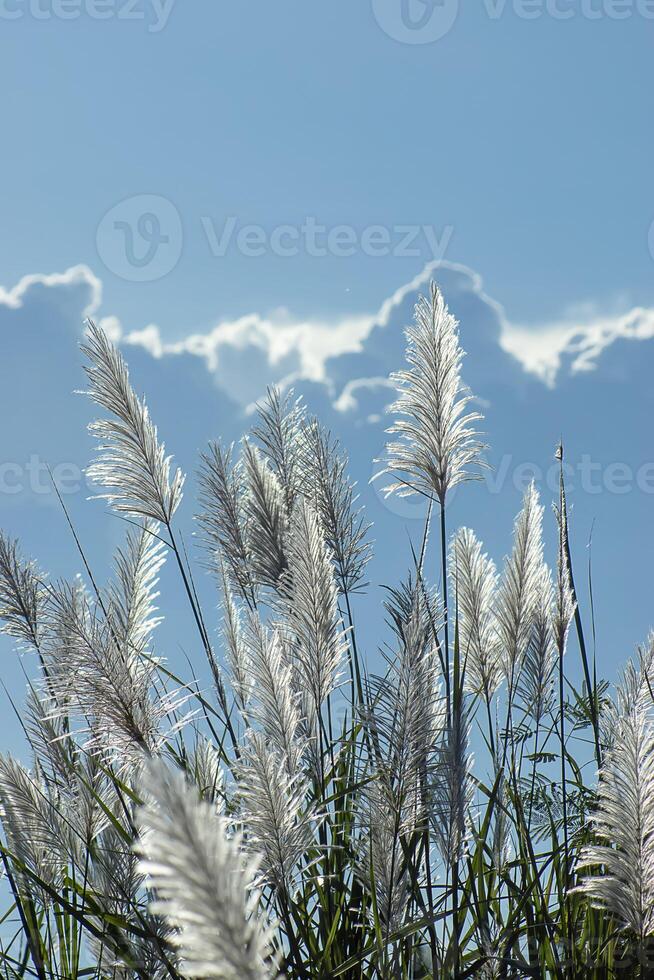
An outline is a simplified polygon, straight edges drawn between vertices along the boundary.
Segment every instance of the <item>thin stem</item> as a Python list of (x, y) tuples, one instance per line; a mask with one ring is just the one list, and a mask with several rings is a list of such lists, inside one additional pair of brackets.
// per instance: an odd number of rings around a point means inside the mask
[(444, 500), (441, 500), (440, 513), (441, 548), (442, 583), (442, 592), (444, 616), (443, 622), (445, 665), (445, 674), (447, 717), (448, 726), (451, 720), (451, 691), (450, 668), (449, 641), (448, 600), (447, 569), (447, 547), (445, 507)]
[[(216, 674), (214, 656), (203, 620), (176, 541), (172, 526), (166, 524), (172, 549), (175, 556), (192, 612), (203, 644), (208, 663), (215, 681), (219, 680)], [(232, 724), (225, 691), (221, 681), (217, 686), (219, 697), (225, 718), (225, 723), (234, 747), (237, 748), (238, 742), (236, 734)]]
[(535, 782), (540, 730), (540, 717), (538, 717), (536, 721), (534, 748), (534, 757), (532, 765), (532, 773), (529, 800), (529, 811), (527, 823), (527, 831), (530, 832), (531, 826), (535, 786)]
[(562, 797), (565, 865), (564, 870), (564, 880), (567, 896), (568, 880), (569, 858), (568, 823), (567, 816), (566, 760), (565, 737), (564, 689), (563, 656), (564, 652), (560, 647), (559, 652), (559, 705), (561, 760), (561, 775)]
[(558, 453), (560, 465), (560, 488), (559, 517), (561, 524), (562, 545), (567, 563), (570, 590), (575, 607), (574, 617), (585, 681), (587, 688), (591, 718), (595, 743), (595, 754), (598, 767), (602, 764), (602, 756), (599, 725), (599, 713), (597, 699), (597, 688), (595, 679), (591, 680), (591, 675), (579, 604), (574, 581), (571, 551), (569, 537), (564, 475), (564, 449), (562, 441)]

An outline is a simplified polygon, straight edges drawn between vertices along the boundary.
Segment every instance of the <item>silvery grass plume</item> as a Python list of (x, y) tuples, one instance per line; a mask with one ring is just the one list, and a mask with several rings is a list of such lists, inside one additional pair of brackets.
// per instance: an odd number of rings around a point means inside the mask
[(48, 698), (50, 703), (49, 716), (64, 719), (75, 709), (73, 696), (74, 678), (62, 662), (62, 653), (71, 645), (72, 623), (78, 629), (87, 624), (93, 604), (85, 583), (78, 573), (71, 582), (61, 582), (48, 585), (42, 620), (42, 639), (40, 647), (45, 684), (41, 685), (44, 707)]
[(471, 831), (470, 812), (474, 790), (472, 775), (473, 758), (470, 749), (470, 728), (469, 697), (460, 689), (455, 695), (450, 724), (446, 729), (440, 742), (436, 773), (432, 783), (432, 798), (431, 819), (437, 846), (444, 864), (451, 865), (461, 859), (465, 843)]
[(80, 726), (79, 733), (87, 733), (85, 748), (91, 752), (114, 757), (117, 763), (127, 766), (135, 763), (143, 749), (156, 750), (163, 737), (161, 723), (168, 709), (152, 699), (151, 690), (154, 679), (154, 667), (128, 651), (125, 647), (117, 642), (104, 615), (94, 607), (85, 595), (80, 603), (76, 588), (64, 584), (52, 589), (50, 614), (53, 629), (61, 638), (57, 644), (48, 644), (47, 668), (57, 697), (52, 711), (76, 717)]
[(323, 537), (318, 519), (314, 510), (304, 499), (299, 498), (294, 509), (286, 542), (288, 563), (281, 587), (285, 607), (286, 619), (302, 690), (307, 692), (314, 720), (319, 719), (321, 707), (339, 683), (347, 644), (347, 640), (338, 609), (338, 596), (332, 559)]
[(224, 814), (226, 807), (226, 797), (225, 777), (221, 762), (220, 753), (209, 739), (198, 736), (194, 752), (191, 758), (188, 772), (198, 790), (200, 797), (213, 805), (218, 814)]
[(370, 555), (370, 547), (365, 538), (369, 529), (356, 505), (354, 486), (346, 476), (347, 458), (338, 443), (315, 419), (308, 419), (300, 399), (294, 400), (292, 389), (284, 397), (277, 388), (271, 388), (258, 408), (258, 420), (252, 431), (283, 489), (288, 515), (292, 512), (300, 493), (310, 502), (319, 517), (325, 539), (332, 553), (341, 592), (350, 592), (360, 587), (365, 567)]
[(114, 786), (95, 757), (80, 750), (70, 736), (68, 718), (52, 715), (52, 702), (50, 697), (40, 698), (33, 686), (28, 693), (24, 722), (25, 731), (34, 756), (34, 766), (55, 805), (56, 814), (60, 819), (62, 838), (70, 841), (67, 852), (80, 869), (84, 867), (87, 851), (97, 836), (106, 827), (115, 797)]
[(245, 504), (246, 526), (246, 542), (249, 565), (256, 583), (276, 590), (288, 564), (285, 542), (289, 518), (284, 488), (271, 466), (256, 447), (246, 439), (243, 443), (243, 463), (247, 489)]
[(77, 766), (72, 740), (67, 737), (67, 720), (52, 712), (52, 699), (48, 694), (43, 695), (36, 684), (29, 684), (23, 720), (24, 729), (39, 770), (46, 780), (59, 787), (64, 786), (75, 779)]
[(410, 582), (392, 592), (386, 606), (398, 644), (397, 654), (389, 658), (389, 668), (385, 676), (372, 678), (368, 685), (368, 702), (371, 707), (365, 718), (377, 750), (376, 761), (378, 771), (396, 821), (396, 833), (406, 835), (418, 829), (425, 829), (429, 804), (430, 788), (443, 729), (445, 712), (441, 689), (441, 670), (435, 637), (439, 622), (436, 600), (422, 589), (420, 584)]
[(391, 377), (399, 392), (398, 398), (389, 410), (398, 417), (388, 432), (398, 434), (398, 440), (387, 445), (386, 452), (387, 465), (384, 472), (403, 475), (387, 489), (388, 493), (396, 491), (401, 495), (421, 493), (429, 497), (435, 496), (444, 507), (447, 491), (465, 481), (480, 477), (476, 469), (483, 465), (481, 454), (484, 449), (474, 425), (483, 418), (479, 413), (467, 411), (472, 397), (462, 383), (461, 364), (464, 354), (459, 342), (458, 323), (450, 313), (436, 284), (431, 282), (429, 299), (421, 297), (415, 308), (415, 322), (406, 332), (408, 344), (406, 356), (410, 368), (394, 373)]
[[(28, 871), (36, 875), (50, 888), (57, 888), (62, 884), (64, 868), (71, 859), (68, 829), (42, 779), (30, 773), (17, 761), (0, 753), (0, 817), (9, 851)], [(30, 877), (26, 876), (27, 889), (38, 894), (42, 901), (48, 902), (48, 895), (32, 883)]]
[(569, 563), (566, 551), (567, 532), (567, 514), (565, 502), (565, 492), (562, 485), (561, 492), (561, 506), (555, 509), (559, 533), (559, 543), (557, 561), (556, 587), (553, 614), (553, 632), (557, 649), (563, 657), (566, 648), (569, 629), (576, 610), (576, 603), (573, 590)]
[(300, 695), (294, 682), (294, 667), (291, 652), (288, 648), (288, 641), (278, 629), (272, 630), (263, 625), (256, 614), (250, 614), (244, 637), (247, 647), (247, 660), (252, 686), (252, 695), (245, 715), (255, 725), (259, 726), (267, 742), (279, 755), (285, 763), (290, 779), (295, 779), (300, 772), (303, 758), (308, 747), (300, 707)]
[(100, 442), (98, 460), (88, 468), (88, 475), (92, 482), (106, 490), (98, 496), (108, 500), (117, 511), (139, 517), (151, 518), (168, 526), (181, 500), (184, 477), (179, 468), (171, 475), (171, 457), (166, 455), (165, 446), (158, 440), (157, 429), (151, 420), (144, 400), (138, 397), (131, 386), (127, 366), (122, 356), (103, 331), (91, 321), (87, 321), (88, 337), (82, 348), (91, 363), (85, 368), (89, 381), (88, 394), (94, 402), (111, 414), (113, 418), (97, 420), (89, 426), (90, 431)]
[(139, 656), (145, 652), (151, 634), (163, 619), (155, 615), (157, 611), (155, 604), (159, 594), (156, 590), (160, 571), (166, 559), (165, 543), (157, 537), (157, 524), (149, 519), (141, 528), (128, 530), (125, 546), (117, 549), (114, 561), (114, 579), (108, 589), (107, 604), (107, 614), (117, 641), (132, 656)]
[(245, 496), (246, 492), (242, 461), (233, 461), (233, 447), (223, 448), (219, 443), (211, 442), (207, 451), (201, 455), (201, 464), (199, 472), (199, 498), (202, 509), (197, 519), (201, 529), (202, 542), (209, 554), (209, 569), (222, 580), (224, 567), (226, 566), (234, 589), (252, 606), (254, 602), (254, 584), (252, 578), (246, 536)]
[[(87, 938), (89, 949), (100, 969), (107, 972), (112, 980), (133, 980), (135, 975), (143, 980), (161, 980), (174, 974), (170, 967), (177, 967), (175, 954), (170, 947), (171, 930), (163, 920), (148, 911), (145, 878), (139, 866), (139, 860), (132, 847), (116, 824), (109, 824), (95, 842), (91, 858), (85, 870), (95, 903), (104, 914), (104, 919), (99, 919), (97, 925), (100, 935), (90, 934)], [(116, 930), (111, 928), (111, 920), (125, 920), (135, 926), (134, 930)]]
[(301, 769), (291, 776), (287, 758), (266, 740), (264, 733), (249, 731), (236, 770), (238, 784), (239, 816), (242, 822), (247, 849), (259, 855), (260, 871), (258, 881), (271, 887), (285, 899), (293, 896), (300, 884), (298, 873), (300, 866), (306, 862), (307, 855), (317, 848), (316, 829), (320, 819), (318, 813), (308, 806), (308, 784)]
[(641, 942), (654, 933), (654, 732), (650, 713), (638, 696), (632, 703), (623, 704), (619, 711), (617, 738), (605, 758), (600, 774), (597, 809), (592, 819), (597, 837), (602, 842), (583, 847), (577, 863), (577, 872), (590, 868), (602, 870), (583, 879), (574, 891), (585, 894), (595, 907), (606, 909), (615, 917), (621, 928), (635, 934)]
[(224, 566), (221, 569), (222, 602), (223, 610), (222, 635), (230, 682), (233, 690), (236, 702), (241, 712), (245, 712), (251, 698), (254, 681), (252, 677), (248, 645), (245, 638), (241, 611), (234, 598)]
[(357, 506), (356, 486), (347, 476), (348, 458), (338, 443), (316, 420), (312, 419), (303, 430), (303, 493), (312, 504), (318, 515), (326, 541), (334, 560), (339, 591), (346, 595), (362, 590), (365, 586), (364, 578), (366, 567), (372, 556), (372, 546), (368, 536), (371, 526), (364, 518), (363, 509)]
[(186, 783), (182, 773), (170, 771), (161, 760), (150, 760), (145, 767), (143, 789), (147, 803), (139, 812), (140, 836), (138, 847), (142, 857), (140, 869), (147, 877), (152, 894), (151, 913), (163, 917), (173, 931), (171, 940), (179, 951), (184, 976), (209, 980), (265, 980), (276, 975), (272, 959), (272, 929), (262, 910), (260, 893), (252, 884), (258, 872), (258, 861), (244, 856), (239, 835), (230, 836), (227, 820), (216, 813), (211, 805), (202, 801)]
[(481, 695), (489, 702), (500, 686), (503, 676), (500, 654), (501, 654), (495, 611), (496, 592), (498, 579), (494, 562), (482, 550), (482, 546), (471, 529), (461, 528), (453, 538), (450, 554), (450, 581), (454, 583), (461, 657), (465, 667), (464, 683), (467, 690), (476, 695)]
[(525, 493), (522, 508), (515, 521), (512, 553), (506, 559), (498, 593), (497, 606), (498, 631), (501, 643), (503, 669), (509, 685), (509, 697), (512, 698), (515, 686), (531, 636), (535, 612), (538, 602), (543, 550), (542, 537), (542, 517), (543, 511), (535, 485), (532, 483)]
[(365, 786), (360, 798), (358, 819), (361, 833), (357, 841), (357, 874), (367, 890), (374, 898), (374, 906), (368, 913), (374, 921), (375, 908), (387, 934), (395, 931), (404, 925), (408, 916), (411, 893), (409, 870), (397, 827), (398, 822), (394, 790), (381, 773), (377, 778)]
[(38, 650), (39, 644), (44, 595), (43, 584), (34, 563), (26, 561), (20, 557), (17, 543), (0, 531), (0, 621), (2, 621), (2, 632)]
[(152, 533), (153, 525), (147, 524), (137, 532), (129, 530), (125, 547), (118, 550), (115, 561), (116, 577), (100, 607), (78, 588), (64, 585), (50, 589), (48, 610), (52, 637), (46, 644), (46, 658), (50, 683), (55, 695), (54, 713), (74, 713), (88, 722), (89, 738), (86, 746), (91, 752), (107, 753), (123, 766), (133, 763), (144, 749), (155, 751), (165, 736), (162, 724), (186, 699), (182, 696), (155, 692), (156, 664), (147, 653), (148, 638), (159, 620), (155, 615), (156, 586), (163, 559), (162, 543)]
[(651, 710), (654, 700), (654, 633), (652, 631), (645, 646), (638, 649), (638, 658), (636, 663), (632, 660), (628, 661), (616, 690), (616, 698), (605, 700), (600, 718), (600, 725), (602, 740), (608, 749), (612, 748), (618, 739), (621, 725), (625, 716), (629, 715), (637, 706), (646, 711)]
[(258, 440), (284, 491), (288, 514), (292, 511), (302, 480), (302, 443), (306, 412), (301, 403), (301, 399), (294, 399), (292, 388), (283, 396), (278, 387), (268, 387), (266, 397), (257, 407), (257, 422), (252, 430), (252, 435)]
[(513, 847), (509, 795), (507, 791), (507, 779), (499, 752), (496, 752), (493, 758), (493, 779), (497, 784), (496, 803), (493, 808), (490, 841), (490, 847), (492, 855), (492, 865), (494, 870), (499, 873), (503, 871), (513, 852)]
[[(111, 980), (132, 980), (136, 977), (146, 980), (163, 980), (174, 976), (175, 962), (174, 955), (162, 953), (169, 939), (169, 931), (157, 920), (152, 916), (148, 921), (141, 912), (139, 923), (141, 928), (147, 927), (151, 933), (150, 938), (135, 937), (124, 933), (117, 936), (106, 929), (101, 937), (90, 935), (87, 941), (96, 968), (102, 978), (107, 977)], [(116, 918), (134, 914), (134, 906), (117, 903), (110, 893), (104, 893), (105, 908)]]
[(553, 703), (553, 687), (557, 652), (553, 621), (556, 614), (554, 590), (550, 569), (543, 563), (541, 567), (537, 591), (537, 598), (534, 608), (531, 634), (517, 682), (517, 689), (526, 710), (538, 726)]

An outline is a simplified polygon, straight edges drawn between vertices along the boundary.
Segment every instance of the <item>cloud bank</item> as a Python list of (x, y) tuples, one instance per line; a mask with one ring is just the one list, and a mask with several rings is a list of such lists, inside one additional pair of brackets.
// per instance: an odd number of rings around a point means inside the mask
[[(380, 331), (396, 332), (409, 323), (415, 299), (433, 277), (442, 284), (454, 313), (462, 320), (472, 305), (478, 320), (486, 321), (495, 343), (529, 374), (554, 387), (562, 374), (572, 375), (596, 369), (604, 352), (619, 340), (645, 341), (654, 338), (654, 310), (639, 307), (611, 316), (588, 313), (568, 314), (553, 322), (528, 325), (511, 322), (501, 304), (486, 293), (480, 276), (466, 266), (439, 260), (426, 266), (414, 279), (399, 288), (373, 314), (345, 316), (333, 319), (294, 320), (286, 310), (267, 317), (254, 311), (235, 320), (220, 321), (206, 333), (192, 332), (174, 341), (164, 339), (158, 326), (152, 323), (139, 330), (124, 332), (118, 318), (109, 315), (101, 321), (112, 337), (128, 346), (141, 348), (158, 360), (187, 354), (202, 361), (220, 389), (244, 408), (257, 399), (271, 382), (284, 386), (304, 381), (325, 384), (334, 405), (341, 411), (353, 411), (358, 403), (355, 392), (387, 386), (387, 374), (366, 374), (363, 370)], [(59, 276), (27, 277), (10, 293), (0, 292), (0, 302), (15, 302), (37, 284), (49, 288), (86, 280), (90, 293), (89, 308), (92, 312), (100, 308), (101, 284), (89, 269), (79, 266)], [(332, 370), (336, 363), (347, 364), (351, 374), (345, 380)]]

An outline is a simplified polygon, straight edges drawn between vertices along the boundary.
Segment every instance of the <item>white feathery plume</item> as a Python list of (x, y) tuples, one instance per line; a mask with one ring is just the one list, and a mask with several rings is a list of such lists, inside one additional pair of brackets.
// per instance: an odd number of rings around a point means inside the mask
[(285, 537), (288, 525), (288, 514), (284, 490), (276, 474), (255, 446), (245, 440), (243, 444), (243, 462), (247, 487), (245, 510), (246, 514), (246, 538), (250, 567), (256, 582), (276, 589), (287, 566), (287, 559), (285, 551)]
[(550, 570), (544, 562), (541, 567), (537, 598), (534, 609), (531, 636), (523, 659), (520, 673), (517, 682), (517, 688), (526, 709), (538, 725), (552, 704), (554, 675), (556, 667), (556, 644), (553, 626), (553, 618), (556, 614), (554, 592)]
[(202, 456), (199, 474), (199, 499), (203, 509), (197, 518), (202, 530), (203, 542), (209, 554), (209, 568), (222, 579), (225, 564), (235, 588), (247, 601), (252, 602), (254, 590), (250, 569), (245, 530), (245, 489), (241, 462), (232, 463), (233, 447), (223, 448), (219, 443), (213, 442)]
[(41, 645), (44, 671), (47, 676), (47, 703), (44, 697), (44, 707), (48, 706), (48, 716), (64, 719), (75, 710), (74, 699), (75, 676), (65, 665), (63, 654), (70, 646), (77, 632), (86, 629), (92, 617), (93, 604), (83, 578), (78, 573), (70, 583), (57, 583), (48, 587), (47, 598), (44, 608), (44, 626)]
[(27, 697), (26, 717), (24, 723), (26, 733), (35, 758), (35, 767), (48, 789), (49, 798), (56, 799), (56, 811), (61, 817), (62, 834), (70, 843), (69, 852), (80, 868), (83, 868), (85, 850), (107, 824), (108, 819), (106, 810), (110, 810), (113, 787), (93, 756), (80, 752), (70, 736), (67, 717), (53, 716), (51, 699), (40, 700), (34, 688), (30, 688)]
[(392, 592), (386, 606), (398, 644), (397, 654), (389, 662), (387, 676), (373, 678), (368, 684), (368, 701), (371, 707), (363, 717), (370, 729), (375, 749), (376, 772), (373, 781), (364, 786), (361, 794), (358, 818), (361, 834), (357, 844), (357, 873), (369, 891), (374, 888), (377, 910), (387, 932), (395, 931), (405, 923), (410, 899), (410, 878), (405, 857), (405, 838), (427, 829), (431, 810), (433, 782), (445, 715), (440, 682), (440, 667), (433, 637), (440, 624), (435, 599), (417, 584), (410, 581)]
[(577, 865), (577, 871), (600, 867), (602, 872), (584, 878), (575, 890), (588, 896), (593, 906), (606, 909), (616, 918), (622, 928), (630, 930), (641, 940), (654, 934), (654, 732), (650, 718), (641, 701), (637, 699), (620, 717), (618, 737), (607, 753), (600, 774), (597, 809), (592, 819), (597, 836), (603, 842), (583, 847)]
[(50, 681), (56, 693), (56, 704), (52, 710), (58, 714), (74, 712), (84, 718), (89, 735), (85, 748), (94, 753), (111, 754), (119, 765), (127, 767), (136, 763), (143, 749), (155, 751), (165, 736), (161, 726), (164, 718), (183, 702), (184, 698), (153, 696), (156, 665), (119, 640), (108, 620), (93, 607), (85, 594), (81, 596), (78, 589), (64, 585), (50, 591), (50, 618), (57, 641), (48, 644), (47, 659)]
[(307, 747), (307, 741), (302, 731), (302, 719), (299, 703), (299, 695), (294, 684), (294, 672), (291, 654), (286, 648), (284, 638), (278, 630), (271, 631), (262, 625), (258, 617), (253, 613), (249, 619), (245, 636), (248, 649), (248, 661), (253, 685), (251, 703), (247, 713), (250, 720), (260, 726), (267, 741), (285, 761), (291, 778), (295, 777), (301, 769), (302, 759)]
[(217, 813), (224, 814), (226, 800), (225, 777), (219, 752), (210, 740), (198, 737), (194, 752), (192, 757), (190, 770), (201, 798), (213, 805)]
[(283, 578), (282, 591), (287, 608), (286, 613), (287, 623), (294, 641), (293, 648), (302, 690), (308, 692), (315, 717), (319, 716), (322, 704), (335, 689), (340, 679), (347, 642), (338, 608), (338, 596), (332, 559), (321, 533), (320, 526), (314, 510), (305, 499), (298, 499), (292, 517), (287, 541), (288, 569)]
[(565, 492), (562, 484), (561, 491), (562, 507), (556, 509), (556, 515), (559, 528), (559, 543), (557, 565), (556, 591), (553, 612), (553, 629), (556, 647), (562, 656), (565, 652), (570, 625), (575, 614), (576, 607), (565, 543), (567, 539), (567, 514), (565, 502)]
[(372, 546), (367, 536), (371, 526), (365, 519), (362, 508), (357, 506), (356, 485), (347, 477), (348, 458), (336, 440), (314, 419), (305, 426), (303, 434), (302, 481), (302, 492), (313, 505), (318, 515), (326, 542), (333, 556), (339, 590), (343, 594), (361, 591), (365, 586), (364, 578), (366, 567), (372, 556)]
[(89, 381), (88, 394), (94, 402), (112, 414), (112, 418), (98, 420), (89, 426), (90, 432), (100, 441), (99, 458), (88, 468), (88, 475), (92, 482), (106, 489), (98, 496), (108, 500), (117, 511), (169, 524), (181, 500), (184, 476), (178, 468), (171, 477), (170, 456), (166, 455), (164, 444), (159, 442), (156, 427), (151, 420), (144, 400), (139, 399), (130, 384), (127, 366), (121, 354), (108, 338), (104, 331), (87, 320), (87, 340), (81, 347), (91, 363), (85, 368)]
[(0, 631), (38, 649), (39, 643), (44, 593), (42, 584), (34, 563), (23, 560), (19, 555), (17, 542), (0, 532), (0, 620), (3, 624)]
[(75, 779), (76, 765), (73, 742), (67, 737), (65, 717), (60, 717), (52, 712), (52, 699), (48, 696), (43, 697), (34, 686), (30, 685), (27, 692), (24, 722), (24, 728), (34, 755), (37, 767), (47, 781), (58, 786), (67, 785)]
[(497, 598), (497, 613), (498, 631), (501, 643), (503, 668), (509, 684), (509, 696), (511, 697), (530, 639), (535, 610), (538, 602), (543, 549), (542, 540), (542, 508), (537, 490), (532, 482), (525, 493), (522, 508), (515, 521), (512, 554), (506, 559)]
[(50, 887), (57, 887), (61, 879), (63, 868), (71, 860), (70, 837), (63, 821), (43, 782), (33, 777), (21, 764), (11, 757), (0, 754), (0, 817), (9, 849), (13, 855)]
[(165, 543), (157, 537), (157, 524), (147, 520), (142, 528), (128, 530), (125, 548), (118, 548), (114, 559), (115, 577), (108, 591), (107, 611), (116, 640), (132, 654), (140, 654), (145, 651), (150, 635), (163, 618), (156, 616), (155, 602), (158, 597), (156, 590), (159, 573), (166, 559)]
[(472, 756), (470, 750), (470, 724), (468, 696), (460, 690), (455, 697), (450, 725), (446, 728), (439, 745), (439, 754), (436, 775), (432, 784), (432, 805), (431, 818), (437, 845), (444, 863), (448, 866), (462, 858), (464, 845), (470, 833), (470, 811), (474, 790), (472, 775)]
[(249, 659), (248, 645), (245, 640), (240, 610), (234, 599), (224, 567), (221, 570), (221, 580), (223, 599), (223, 613), (222, 634), (231, 685), (239, 708), (242, 712), (246, 710), (252, 693), (253, 681)]
[(397, 491), (401, 496), (418, 492), (438, 499), (443, 506), (448, 490), (465, 481), (480, 478), (475, 469), (483, 465), (481, 454), (484, 447), (474, 426), (482, 417), (479, 413), (466, 411), (472, 399), (461, 380), (461, 364), (464, 354), (459, 344), (458, 323), (450, 313), (436, 284), (431, 282), (429, 299), (421, 297), (415, 308), (415, 322), (406, 332), (408, 343), (406, 357), (410, 367), (391, 376), (400, 395), (389, 410), (398, 417), (388, 432), (397, 434), (400, 438), (386, 447), (387, 466), (383, 472), (403, 474), (386, 492)]
[(356, 839), (356, 871), (369, 894), (374, 892), (378, 915), (389, 933), (399, 930), (405, 923), (409, 907), (411, 884), (400, 836), (398, 832), (395, 793), (383, 775), (379, 775), (376, 779), (366, 785), (360, 795), (359, 820), (361, 833)]
[(450, 556), (450, 579), (455, 585), (460, 650), (465, 669), (464, 685), (466, 690), (490, 700), (499, 688), (503, 677), (495, 611), (496, 592), (498, 579), (494, 562), (485, 554), (473, 531), (462, 527), (453, 538)]
[[(158, 574), (165, 559), (164, 544), (156, 537), (154, 521), (147, 521), (141, 529), (128, 531), (125, 547), (118, 549), (115, 559), (115, 579), (107, 591), (106, 616), (87, 601), (80, 604), (69, 590), (54, 591), (51, 599), (60, 636), (66, 637), (63, 650), (56, 651), (55, 684), (60, 677), (78, 713), (89, 719), (91, 734), (87, 747), (93, 751), (110, 752), (126, 765), (134, 761), (144, 749), (154, 752), (164, 737), (162, 726), (165, 717), (181, 706), (186, 697), (155, 694), (156, 663), (146, 655), (150, 634), (159, 622), (156, 612)], [(74, 679), (70, 689), (69, 677)]]
[(513, 851), (513, 846), (511, 832), (510, 799), (507, 790), (507, 780), (505, 771), (501, 764), (502, 760), (497, 753), (493, 760), (493, 775), (497, 785), (496, 801), (493, 808), (490, 846), (493, 857), (493, 866), (500, 874), (510, 859)]
[(320, 817), (312, 810), (307, 808), (308, 788), (303, 774), (290, 775), (287, 760), (268, 742), (262, 733), (250, 731), (236, 770), (240, 805), (239, 814), (243, 823), (247, 847), (260, 855), (261, 881), (287, 896), (293, 896), (299, 884), (298, 870), (306, 855), (317, 847), (315, 829)]
[(298, 492), (301, 479), (303, 427), (305, 412), (300, 399), (294, 399), (292, 388), (284, 396), (278, 387), (268, 387), (266, 397), (257, 407), (258, 420), (252, 431), (252, 435), (258, 440), (284, 491), (287, 511), (291, 512)]
[[(102, 938), (89, 934), (86, 938), (94, 967), (100, 977), (107, 977), (111, 980), (134, 980), (135, 976), (146, 977), (150, 980), (170, 980), (175, 963), (175, 956), (167, 950), (166, 945), (170, 938), (168, 930), (159, 921), (152, 917), (145, 919), (143, 912), (139, 910), (139, 927), (147, 926), (151, 938), (136, 937), (125, 930), (118, 935), (106, 928)], [(134, 914), (134, 906), (119, 907), (106, 892), (103, 896), (103, 910), (112, 909), (114, 915), (123, 917)]]
[(600, 726), (603, 743), (610, 749), (619, 738), (620, 728), (624, 718), (637, 708), (642, 709), (650, 719), (654, 717), (654, 631), (649, 635), (646, 645), (638, 649), (638, 661), (628, 660), (616, 690), (615, 700), (605, 699), (600, 716)]
[(385, 677), (373, 678), (369, 685), (369, 699), (371, 710), (367, 719), (375, 744), (378, 748), (377, 761), (386, 793), (392, 795), (398, 833), (409, 834), (425, 826), (430, 788), (445, 718), (444, 702), (441, 695), (440, 666), (433, 636), (438, 626), (433, 610), (436, 604), (431, 598), (423, 594), (419, 586), (411, 583), (391, 592), (391, 598), (386, 604), (399, 644), (398, 652), (389, 662), (389, 669)]
[(106, 915), (137, 923), (144, 936), (128, 930), (115, 931), (106, 928), (106, 922), (98, 922), (99, 927), (104, 927), (102, 939), (96, 936), (88, 935), (89, 947), (98, 967), (108, 972), (112, 979), (131, 980), (136, 972), (154, 980), (160, 980), (171, 975), (169, 966), (178, 967), (175, 952), (170, 948), (171, 930), (162, 919), (149, 913), (146, 904), (145, 878), (139, 866), (139, 860), (130, 845), (114, 825), (109, 825), (95, 843), (90, 863), (85, 870), (96, 901)]
[(252, 884), (258, 870), (258, 861), (244, 857), (239, 836), (229, 837), (227, 820), (216, 813), (214, 807), (202, 801), (186, 783), (182, 774), (168, 769), (161, 760), (151, 760), (145, 767), (143, 789), (149, 802), (139, 811), (141, 870), (147, 877), (153, 894), (151, 913), (162, 916), (173, 930), (171, 940), (179, 950), (183, 976), (206, 980), (264, 980), (275, 975), (271, 960), (271, 927), (264, 917), (259, 892)]

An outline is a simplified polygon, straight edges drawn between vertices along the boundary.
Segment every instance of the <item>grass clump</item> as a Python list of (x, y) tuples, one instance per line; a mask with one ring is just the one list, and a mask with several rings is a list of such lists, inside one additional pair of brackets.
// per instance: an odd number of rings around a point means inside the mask
[[(163, 980), (169, 978), (321, 978), (407, 980), (521, 977), (590, 978), (651, 976), (654, 926), (654, 728), (650, 674), (654, 642), (628, 668), (613, 700), (588, 661), (572, 574), (563, 470), (556, 510), (559, 549), (548, 567), (542, 541), (543, 508), (534, 485), (527, 490), (504, 565), (499, 573), (471, 528), (448, 529), (448, 498), (453, 487), (478, 477), (485, 462), (470, 394), (462, 383), (458, 327), (434, 284), (408, 331), (407, 368), (397, 374), (391, 441), (380, 467), (391, 493), (424, 495), (429, 505), (422, 540), (405, 577), (390, 583), (385, 603), (389, 640), (379, 674), (362, 660), (354, 611), (373, 549), (341, 446), (291, 397), (271, 390), (240, 450), (211, 444), (201, 460), (198, 527), (222, 607), (222, 640), (215, 649), (176, 524), (185, 478), (172, 465), (143, 401), (132, 389), (123, 356), (92, 323), (85, 344), (91, 397), (107, 414), (91, 426), (101, 445), (89, 476), (129, 527), (108, 587), (99, 587), (86, 563), (86, 581), (55, 582), (22, 557), (15, 541), (0, 535), (0, 612), (6, 633), (36, 654), (39, 675), (30, 686), (22, 719), (33, 760), (30, 768), (0, 755), (1, 853), (9, 891), (0, 958), (3, 977)], [(209, 691), (184, 681), (154, 654), (158, 573), (167, 559), (177, 568), (212, 682)], [(565, 672), (573, 626), (585, 683), (576, 691)], [(590, 762), (600, 772), (596, 786), (585, 781)]]

